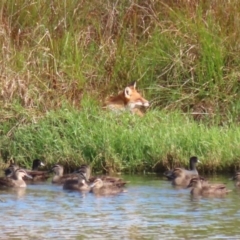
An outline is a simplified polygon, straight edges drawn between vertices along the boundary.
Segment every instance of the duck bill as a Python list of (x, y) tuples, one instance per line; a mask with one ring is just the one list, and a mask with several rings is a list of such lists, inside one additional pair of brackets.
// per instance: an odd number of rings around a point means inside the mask
[(92, 182), (94, 183), (90, 184), (90, 188), (93, 188), (96, 184), (96, 182)]
[(31, 175), (27, 174), (25, 174), (25, 176), (31, 179), (33, 178)]

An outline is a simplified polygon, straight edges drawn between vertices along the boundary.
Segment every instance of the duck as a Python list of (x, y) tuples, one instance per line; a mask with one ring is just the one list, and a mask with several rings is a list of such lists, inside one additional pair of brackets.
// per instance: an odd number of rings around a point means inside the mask
[(27, 185), (25, 181), (23, 179), (24, 177), (33, 178), (23, 169), (19, 168), (15, 170), (10, 177), (1, 177), (0, 180), (0, 187), (9, 188), (25, 188)]
[(32, 171), (38, 171), (38, 168), (41, 166), (45, 166), (45, 164), (39, 159), (34, 159), (32, 163)]
[(189, 184), (193, 176), (192, 175), (188, 175), (184, 173), (186, 172), (181, 170), (183, 169), (177, 168), (173, 170), (174, 177), (172, 181), (172, 185), (178, 187), (187, 187)]
[(188, 188), (192, 187), (191, 192), (190, 190), (191, 195), (196, 196), (222, 196), (232, 191), (227, 189), (225, 184), (219, 183), (215, 184), (211, 184), (203, 179), (197, 177), (193, 177), (195, 178), (192, 178), (188, 186), (187, 186)]
[(86, 181), (90, 181), (89, 180), (91, 176), (91, 168), (90, 166), (86, 164), (82, 164), (74, 173), (76, 173), (84, 175), (84, 176), (86, 180)]
[(175, 179), (176, 175), (174, 174), (176, 173), (175, 170), (178, 169), (178, 173), (180, 171), (186, 176), (197, 176), (198, 174), (198, 172), (196, 168), (197, 163), (200, 163), (199, 159), (195, 156), (191, 156), (189, 160), (189, 170), (182, 168), (175, 168), (172, 170), (165, 171), (163, 174), (168, 180), (172, 180)]
[(74, 172), (80, 174), (84, 175), (81, 177), (84, 177), (87, 184), (90, 185), (94, 183), (96, 179), (100, 178), (105, 186), (114, 185), (118, 187), (121, 187), (128, 183), (128, 182), (123, 180), (123, 179), (116, 177), (106, 175), (98, 176), (91, 176), (91, 167), (86, 164), (82, 164), (79, 169)]
[(14, 164), (11, 163), (8, 168), (7, 167), (4, 171), (5, 177), (7, 177), (11, 178), (16, 170), (20, 168), (18, 165)]
[[(123, 181), (121, 178), (109, 176), (91, 176), (91, 168), (90, 166), (86, 164), (82, 164), (78, 169), (71, 174), (69, 174), (63, 175), (63, 167), (61, 166), (56, 166), (56, 165), (52, 168), (54, 168), (55, 175), (53, 179), (53, 182), (57, 182), (61, 181), (59, 182), (65, 185), (63, 187), (64, 189), (73, 190), (85, 190), (83, 191), (89, 190), (89, 186), (92, 185), (97, 178), (100, 178), (104, 184), (105, 185), (114, 185), (118, 187), (120, 187), (126, 184), (128, 182)], [(60, 181), (59, 176), (62, 176)]]
[(198, 172), (196, 168), (197, 163), (199, 163), (200, 162), (196, 156), (192, 156), (189, 160), (190, 164), (190, 170), (187, 170), (183, 168), (176, 168), (168, 172), (167, 174), (165, 172), (165, 176), (167, 175), (169, 180), (171, 179), (172, 183), (173, 186), (182, 187), (187, 187), (193, 177), (197, 177), (199, 176)]
[(65, 181), (70, 179), (75, 180), (79, 179), (78, 178), (78, 174), (76, 170), (74, 173), (68, 174), (64, 174), (64, 167), (62, 165), (58, 164), (57, 164), (52, 167), (51, 171), (54, 172), (54, 175), (52, 179), (52, 183), (55, 184), (64, 184)]
[(90, 186), (90, 192), (94, 194), (94, 195), (101, 196), (116, 195), (123, 192), (127, 192), (126, 191), (124, 188), (125, 182), (119, 183), (121, 182), (113, 183), (109, 182), (105, 181), (105, 182), (100, 178), (96, 178), (92, 184)]
[(239, 172), (235, 172), (237, 173), (229, 180), (231, 180), (235, 181), (235, 186), (239, 188), (240, 188), (240, 170)]
[(89, 182), (90, 184), (94, 183), (97, 178), (98, 180), (98, 178), (102, 180), (102, 181), (105, 186), (109, 185), (113, 185), (121, 187), (126, 185), (128, 182), (123, 180), (123, 179), (116, 177), (104, 175), (105, 176), (93, 176), (89, 178)]
[(98, 176), (91, 176), (91, 167), (86, 164), (82, 164), (79, 169), (78, 169), (73, 173), (82, 174), (85, 178), (85, 179), (88, 184), (92, 184), (97, 178), (99, 178), (103, 181), (105, 185), (108, 184), (113, 184), (121, 186), (125, 185), (127, 182), (120, 178), (106, 175)]
[[(30, 180), (35, 182), (36, 181), (42, 181), (47, 180), (50, 176), (48, 171), (40, 171), (37, 169), (41, 166), (45, 166), (42, 161), (38, 159), (34, 159), (32, 164), (32, 168), (31, 170), (25, 169), (27, 173), (31, 176), (33, 177), (30, 179), (26, 177), (23, 178), (25, 182)], [(5, 176), (7, 177), (11, 177), (13, 173), (14, 173), (16, 169), (20, 168), (19, 166), (11, 162), (8, 168), (6, 169), (5, 170)]]
[[(31, 176), (32, 176), (32, 179), (30, 179), (34, 182), (39, 181), (45, 181), (50, 177), (49, 172), (50, 171), (41, 171), (37, 169), (41, 166), (45, 166), (45, 164), (39, 159), (34, 159), (32, 165), (32, 170), (26, 170), (27, 173)], [(27, 180), (25, 176), (24, 178), (25, 182)]]
[(66, 190), (72, 190), (83, 191), (85, 192), (90, 190), (90, 187), (87, 180), (84, 175), (85, 174), (79, 173), (77, 179), (66, 179), (63, 185), (63, 189)]

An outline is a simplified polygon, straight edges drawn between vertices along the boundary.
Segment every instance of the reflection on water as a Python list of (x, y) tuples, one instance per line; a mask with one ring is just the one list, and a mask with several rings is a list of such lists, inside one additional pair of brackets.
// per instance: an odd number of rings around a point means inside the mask
[[(0, 196), (7, 195), (7, 196), (10, 195), (11, 197), (11, 198), (15, 199), (19, 199), (23, 197), (24, 197), (25, 194), (27, 190), (26, 188), (9, 188), (7, 189), (1, 189), (0, 192), (1, 195)], [(1, 198), (4, 203), (7, 200), (4, 200)]]
[(188, 189), (174, 189), (169, 182), (155, 176), (125, 176), (124, 179), (130, 181), (127, 193), (123, 193), (117, 196), (105, 197), (97, 197), (91, 194), (87, 194), (83, 195), (78, 192), (73, 192), (63, 191), (61, 186), (52, 185), (50, 182), (32, 185), (28, 185), (27, 189), (22, 189), (0, 190), (0, 196), (1, 218), (3, 223), (0, 225), (1, 239), (88, 239), (92, 238), (97, 239), (240, 239), (240, 191), (236, 190), (233, 183), (226, 178), (214, 179), (213, 181), (227, 182), (227, 187), (234, 190), (224, 198), (208, 198), (192, 199)]

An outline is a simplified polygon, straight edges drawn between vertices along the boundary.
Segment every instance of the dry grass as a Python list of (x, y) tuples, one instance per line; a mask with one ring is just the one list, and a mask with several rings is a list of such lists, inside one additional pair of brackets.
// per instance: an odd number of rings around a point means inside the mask
[(153, 105), (170, 109), (180, 108), (185, 111), (191, 110), (195, 114), (199, 108), (204, 109), (200, 114), (204, 113), (211, 114), (211, 110), (205, 102), (209, 102), (213, 107), (215, 116), (218, 112), (225, 113), (228, 108), (239, 107), (240, 103), (236, 99), (239, 89), (239, 45), (240, 31), (238, 27), (240, 20), (239, 4), (237, 0), (221, 2), (215, 1), (129, 1), (93, 1), (89, 2), (81, 1), (51, 1), (50, 7), (47, 1), (31, 1), (21, 0), (17, 2), (6, 0), (0, 3), (0, 42), (2, 47), (0, 80), (2, 114), (7, 109), (13, 110), (19, 103), (24, 109), (33, 110), (32, 115), (45, 113), (51, 109), (58, 109), (65, 100), (75, 107), (80, 108), (83, 93), (102, 100), (107, 95), (117, 91), (133, 80), (139, 80), (140, 89), (148, 87), (148, 98), (153, 100)]

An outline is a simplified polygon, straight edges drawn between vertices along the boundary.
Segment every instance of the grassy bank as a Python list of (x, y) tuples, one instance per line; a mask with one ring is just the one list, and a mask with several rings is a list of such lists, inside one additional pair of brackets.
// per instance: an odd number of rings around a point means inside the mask
[(14, 157), (21, 165), (30, 165), (33, 158), (41, 158), (47, 163), (48, 167), (58, 162), (64, 164), (67, 168), (72, 169), (78, 166), (82, 163), (87, 163), (91, 165), (95, 171), (104, 170), (118, 172), (128, 172), (159, 171), (176, 166), (188, 166), (188, 160), (191, 155), (196, 155), (200, 158), (202, 163), (199, 167), (202, 172), (229, 171), (240, 167), (240, 150), (239, 146), (240, 138), (240, 128), (233, 125), (226, 127), (208, 127), (203, 124), (199, 124), (192, 120), (187, 116), (180, 113), (167, 113), (164, 111), (151, 111), (145, 117), (141, 118), (127, 114), (119, 115), (111, 113), (103, 113), (101, 109), (95, 108), (89, 105), (85, 105), (84, 109), (80, 112), (73, 109), (62, 109), (58, 111), (49, 112), (44, 119), (40, 119), (37, 123), (26, 124), (18, 126), (13, 131), (9, 131), (5, 133), (8, 137), (2, 141), (2, 149), (5, 154), (9, 152), (8, 158)]
[(2, 51), (0, 56), (1, 66), (0, 78), (1, 102), (2, 107), (0, 111), (4, 119), (12, 117), (19, 111), (18, 104), (29, 110), (32, 117), (60, 107), (63, 101), (67, 101), (76, 108), (80, 108), (82, 98), (86, 93), (101, 102), (106, 96), (121, 89), (131, 82), (137, 79), (139, 88), (144, 90), (146, 96), (155, 108), (187, 111), (201, 113), (194, 118), (204, 118), (206, 113), (213, 123), (228, 121), (231, 113), (231, 120), (239, 121), (240, 101), (239, 94), (239, 64), (240, 54), (238, 41), (240, 37), (240, 6), (238, 0), (226, 1), (221, 2), (209, 0), (205, 1), (195, 0), (189, 2), (164, 0), (154, 1), (95, 1), (87, 2), (75, 0), (71, 1), (54, 1), (40, 0), (35, 1), (21, 0), (17, 1), (9, 0), (3, 0), (0, 4), (0, 28)]
[[(59, 160), (74, 167), (78, 162), (85, 161), (90, 162), (96, 169), (109, 168), (132, 171), (150, 170), (155, 166), (161, 167), (170, 165), (171, 159), (180, 163), (186, 163), (189, 156), (195, 154), (203, 158), (205, 163), (202, 167), (211, 170), (237, 166), (239, 162), (239, 148), (240, 74), (239, 65), (240, 53), (239, 49), (240, 29), (240, 6), (238, 0), (227, 1), (209, 0), (175, 1), (167, 0), (151, 1), (103, 1), (95, 0), (87, 2), (76, 0), (71, 1), (45, 0), (1, 0), (0, 5), (0, 41), (2, 48), (0, 56), (0, 124), (1, 158), (15, 157), (22, 163), (28, 164), (33, 157), (43, 157), (49, 164)], [(126, 85), (134, 80), (138, 81), (138, 87), (151, 102), (151, 108), (143, 119), (132, 118), (127, 115), (116, 120), (111, 114), (102, 113), (99, 109), (104, 98), (123, 89)], [(90, 99), (91, 105), (84, 103), (83, 99)]]

